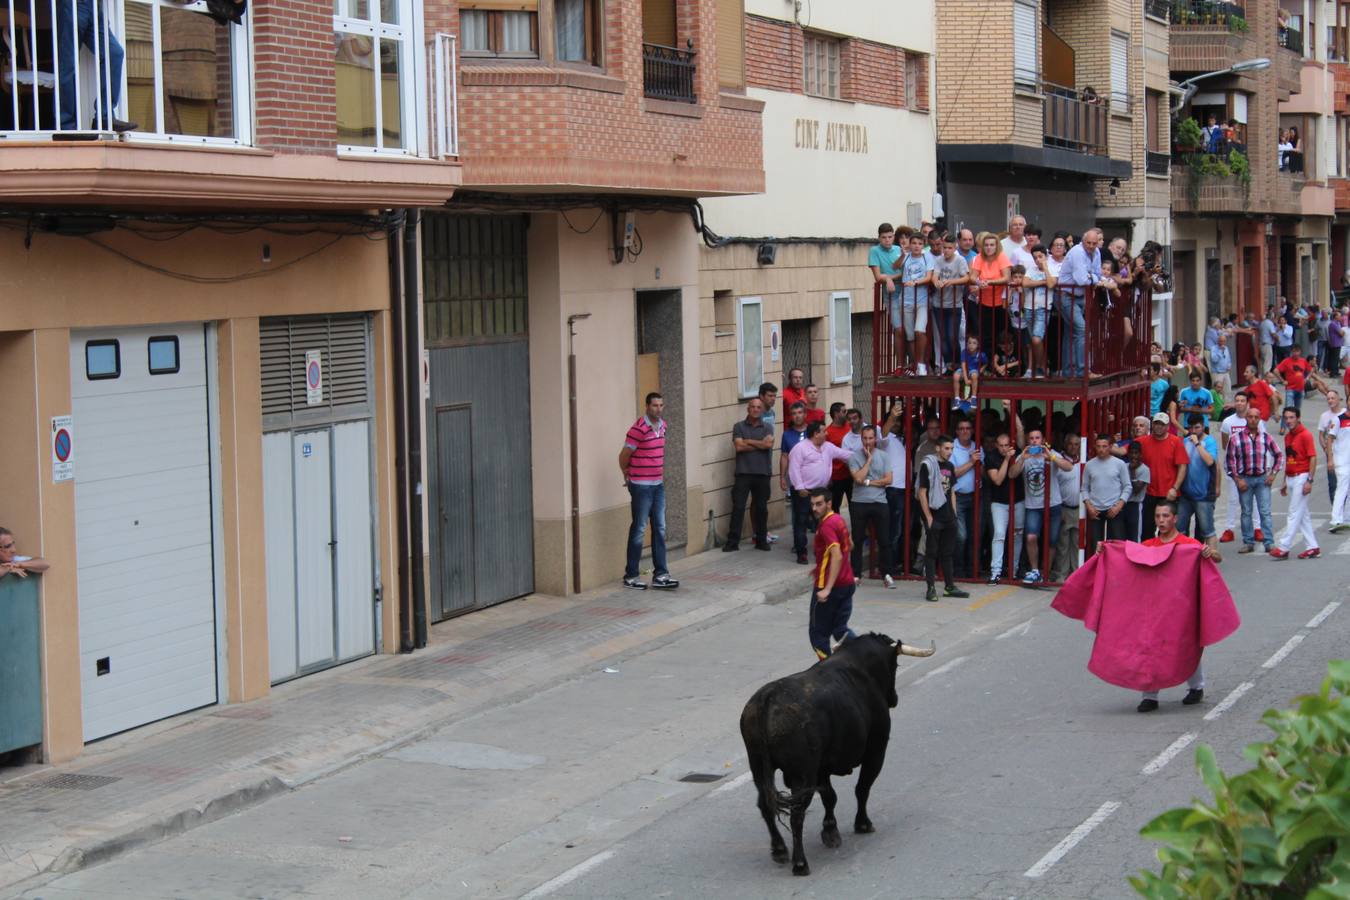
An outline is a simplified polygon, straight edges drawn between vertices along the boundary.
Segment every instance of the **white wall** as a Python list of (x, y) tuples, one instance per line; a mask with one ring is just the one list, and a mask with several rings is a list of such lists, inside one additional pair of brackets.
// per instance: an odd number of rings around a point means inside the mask
[[(931, 197), (935, 189), (936, 149), (933, 115), (927, 113), (750, 88), (749, 95), (765, 101), (763, 122), (766, 193), (753, 196), (703, 200), (709, 227), (722, 236), (757, 236), (872, 237), (879, 222), (905, 223), (907, 202), (922, 202), (924, 218), (932, 219)], [(826, 149), (827, 130), (830, 123), (866, 128), (866, 153)], [(801, 147), (798, 120), (818, 123), (818, 147)], [(818, 10), (826, 5), (822, 0), (813, 0)]]

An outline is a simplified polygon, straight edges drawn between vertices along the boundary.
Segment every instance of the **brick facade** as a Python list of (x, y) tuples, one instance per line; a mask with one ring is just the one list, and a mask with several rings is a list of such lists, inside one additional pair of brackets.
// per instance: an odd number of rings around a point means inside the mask
[[(541, 29), (541, 60), (482, 60), (460, 56), (460, 146), (465, 185), (482, 189), (557, 186), (573, 190), (651, 190), (695, 195), (749, 193), (763, 190), (761, 102), (718, 90), (714, 0), (681, 0), (676, 6), (677, 41), (682, 48), (691, 40), (696, 54), (695, 103), (677, 103), (644, 97), (641, 0), (607, 0), (601, 68), (552, 63), (549, 36)], [(438, 3), (433, 16), (451, 28), (455, 14)]]
[(334, 66), (333, 5), (317, 0), (262, 0), (250, 6), (253, 29), (255, 145), (279, 153), (334, 153), (336, 144), (336, 87)]

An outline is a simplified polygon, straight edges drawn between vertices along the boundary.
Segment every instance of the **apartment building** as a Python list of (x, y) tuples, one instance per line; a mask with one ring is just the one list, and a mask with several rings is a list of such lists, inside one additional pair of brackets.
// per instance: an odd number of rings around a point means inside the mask
[(1331, 162), (1330, 183), (1334, 192), (1335, 217), (1331, 229), (1330, 268), (1329, 278), (1331, 290), (1343, 290), (1342, 276), (1350, 265), (1350, 4), (1339, 2), (1330, 5), (1328, 11), (1336, 16), (1327, 27), (1327, 65), (1331, 86), (1334, 129), (1328, 150)]
[(761, 100), (746, 90), (745, 11), (738, 0), (463, 0), (428, 3), (428, 28), (458, 34), (459, 136), (464, 182), (448, 205), (422, 217), (421, 256), (429, 384), (425, 410), (430, 619), (437, 620), (534, 591), (565, 594), (621, 578), (631, 505), (616, 461), (626, 432), (641, 413), (649, 390), (664, 394), (668, 428), (665, 455), (667, 543), (675, 553), (702, 545), (702, 383), (700, 377), (699, 247), (705, 241), (696, 200), (763, 191)]
[(419, 0), (321, 5), (256, 3), (235, 20), (213, 18), (204, 2), (93, 3), (107, 38), (82, 47), (59, 37), (74, 13), (74, 0), (37, 4), (0, 2), (0, 374), (11, 402), (0, 445), (7, 472), (0, 516), (26, 553), (48, 558), (34, 640), (40, 645), (42, 757), (54, 762), (78, 755), (84, 743), (194, 708), (260, 697), (275, 683), (368, 654), (398, 649), (405, 624), (395, 395), (405, 300), (402, 214), (379, 211), (443, 206), (461, 179), (453, 144), (451, 82), (436, 73), (450, 39), (424, 28)]
[[(1187, 145), (1178, 130), (1174, 143), (1172, 182), (1175, 325), (1179, 339), (1198, 340), (1207, 318), (1241, 310), (1258, 314), (1281, 296), (1319, 302), (1329, 286), (1331, 220), (1335, 209), (1335, 188), (1328, 179), (1336, 164), (1332, 97), (1335, 77), (1327, 67), (1326, 27), (1336, 14), (1331, 4), (1290, 0), (1279, 3), (1177, 3), (1171, 9), (1171, 67), (1174, 81), (1182, 83), (1208, 73), (1180, 109), (1178, 122), (1234, 121), (1235, 137), (1214, 151)], [(1280, 134), (1295, 127), (1300, 138), (1295, 152), (1280, 150)]]
[[(934, 119), (930, 101), (933, 38), (931, 9), (879, 5), (861, 0), (793, 6), (772, 0), (747, 0), (745, 12), (745, 94), (764, 104), (763, 151), (766, 185), (764, 194), (704, 201), (705, 222), (722, 239), (716, 246), (700, 248), (699, 373), (704, 394), (697, 451), (702, 472), (705, 518), (691, 538), (706, 544), (710, 531), (724, 537), (729, 514), (734, 453), (729, 433), (763, 380), (782, 386), (794, 366), (820, 388), (823, 407), (838, 401), (871, 413), (873, 381), (872, 279), (866, 258), (880, 222), (914, 226), (935, 217)], [(783, 520), (781, 493), (775, 489), (771, 513), (774, 523)], [(780, 424), (786, 417), (781, 401), (776, 411)]]
[(936, 6), (937, 157), (939, 190), (944, 195), (948, 225), (1000, 230), (1012, 214), (1021, 213), (1031, 224), (1078, 233), (1100, 222), (1126, 227), (1133, 245), (1165, 234), (1164, 170), (1146, 179), (1146, 150), (1157, 143), (1166, 119), (1159, 99), (1167, 78), (1159, 63), (1168, 46), (1158, 24), (1145, 15), (1142, 0), (1083, 3), (1072, 0), (997, 0), (993, 4), (959, 0)]

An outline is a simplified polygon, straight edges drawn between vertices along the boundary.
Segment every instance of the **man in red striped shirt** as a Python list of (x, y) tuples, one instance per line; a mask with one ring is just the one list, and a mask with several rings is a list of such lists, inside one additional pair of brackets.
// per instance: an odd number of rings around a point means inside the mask
[(1254, 552), (1253, 506), (1259, 514), (1263, 544), (1268, 553), (1273, 547), (1275, 532), (1270, 511), (1270, 488), (1285, 456), (1272, 437), (1262, 430), (1262, 415), (1256, 407), (1250, 405), (1247, 411), (1247, 428), (1232, 430), (1226, 456), (1226, 471), (1237, 485), (1241, 506), (1241, 527), (1243, 535), (1243, 547), (1237, 552), (1247, 554)]
[(662, 418), (664, 403), (661, 393), (651, 392), (646, 397), (646, 412), (628, 431), (619, 458), (620, 468), (630, 495), (632, 518), (628, 537), (627, 558), (623, 583), (627, 587), (643, 591), (649, 586), (639, 578), (639, 567), (648, 520), (652, 525), (652, 558), (655, 571), (652, 586), (659, 589), (674, 589), (680, 583), (668, 575), (665, 540), (665, 499), (663, 479), (664, 448), (667, 425)]

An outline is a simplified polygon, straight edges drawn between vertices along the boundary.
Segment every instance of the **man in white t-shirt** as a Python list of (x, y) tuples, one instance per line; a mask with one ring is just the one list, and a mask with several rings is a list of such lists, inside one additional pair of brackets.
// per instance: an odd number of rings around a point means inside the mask
[(890, 535), (894, 550), (892, 557), (895, 577), (903, 574), (904, 559), (903, 552), (907, 546), (905, 525), (907, 493), (907, 454), (903, 434), (902, 404), (896, 401), (891, 407), (883, 425), (879, 430), (877, 448), (887, 455), (892, 475), (891, 484), (885, 488), (889, 515)]
[(1008, 236), (1002, 239), (1001, 243), (1003, 252), (1012, 265), (1021, 264), (1030, 268), (1034, 267), (1034, 262), (1028, 253), (1028, 243), (1025, 235), (1026, 219), (1020, 215), (1015, 215), (1008, 221)]
[(48, 570), (49, 564), (42, 558), (19, 555), (13, 533), (6, 528), (0, 526), (0, 577), (11, 575), (21, 578), (25, 578), (31, 573), (40, 573)]
[[(1321, 415), (1317, 429), (1317, 436), (1326, 457), (1329, 479), (1333, 484), (1330, 529), (1333, 534), (1339, 534), (1350, 529), (1350, 525), (1347, 521), (1347, 497), (1350, 493), (1350, 411), (1346, 407), (1339, 392), (1334, 390), (1325, 391), (1329, 409)], [(1320, 378), (1315, 381), (1320, 388)]]
[[(1223, 420), (1220, 425), (1221, 450), (1225, 455), (1233, 430), (1241, 430), (1247, 427), (1245, 417), (1248, 406), (1247, 394), (1243, 391), (1238, 391), (1234, 398), (1234, 412)], [(1230, 476), (1227, 480), (1227, 518), (1224, 531), (1219, 542), (1232, 542), (1235, 538), (1234, 531), (1238, 525), (1240, 509), (1239, 498), (1236, 483)], [(1264, 420), (1260, 425), (1261, 433), (1265, 432)]]

